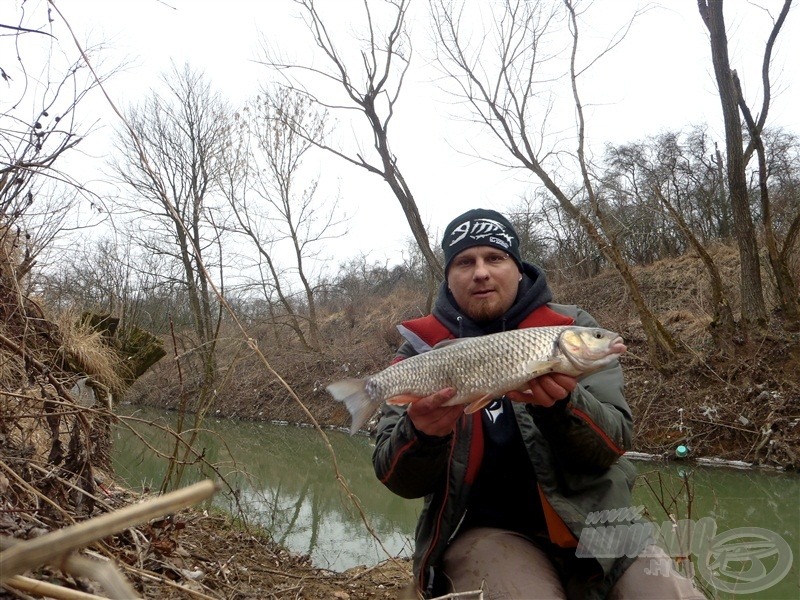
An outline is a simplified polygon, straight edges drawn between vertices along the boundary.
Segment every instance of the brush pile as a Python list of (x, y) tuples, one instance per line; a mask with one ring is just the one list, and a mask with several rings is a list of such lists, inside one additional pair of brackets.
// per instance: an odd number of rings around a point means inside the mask
[[(42, 578), (52, 579), (54, 569), (41, 564), (31, 565), (26, 576), (11, 568), (11, 560), (25, 542), (114, 511), (134, 500), (114, 490), (110, 480), (110, 432), (114, 417), (110, 409), (113, 396), (122, 393), (142, 367), (142, 355), (157, 356), (159, 345), (139, 332), (140, 348), (132, 347), (115, 335), (117, 322), (112, 319), (67, 314), (58, 319), (52, 318), (26, 288), (26, 256), (18, 251), (17, 236), (11, 230), (0, 231), (0, 542), (3, 588), (9, 594), (43, 594), (58, 598), (69, 589), (42, 590)], [(104, 562), (83, 563), (85, 556), (58, 557), (62, 568), (84, 576), (96, 568), (101, 580)], [(95, 543), (89, 552), (96, 557), (113, 556), (112, 540)], [(64, 575), (71, 587), (92, 592), (92, 584)], [(137, 367), (129, 370), (119, 356), (122, 349)], [(122, 592), (130, 596), (130, 585)]]

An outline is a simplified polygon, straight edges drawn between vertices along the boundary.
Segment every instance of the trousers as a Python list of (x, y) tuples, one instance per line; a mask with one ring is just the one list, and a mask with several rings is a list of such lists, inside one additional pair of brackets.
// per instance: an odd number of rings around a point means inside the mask
[[(526, 537), (510, 531), (485, 527), (476, 527), (459, 534), (445, 552), (442, 569), (449, 582), (451, 592), (482, 591), (484, 600), (564, 600), (568, 598), (562, 578), (549, 554)], [(608, 600), (656, 600), (669, 599), (706, 600), (706, 596), (697, 589), (691, 580), (678, 572), (665, 552), (656, 546), (651, 546), (629, 566), (607, 595)], [(659, 569), (652, 569), (653, 559), (658, 562)]]

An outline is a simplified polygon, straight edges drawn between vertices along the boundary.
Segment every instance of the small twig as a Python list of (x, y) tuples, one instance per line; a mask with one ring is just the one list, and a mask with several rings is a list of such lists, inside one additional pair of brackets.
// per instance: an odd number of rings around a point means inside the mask
[(761, 433), (762, 437), (746, 455), (745, 460), (753, 452), (753, 462), (757, 461), (759, 453), (771, 438), (774, 432), (773, 428), (774, 422), (762, 428)]
[[(218, 464), (211, 462), (205, 458), (204, 452), (198, 452), (191, 443), (183, 439), (180, 433), (167, 426), (163, 426), (151, 420), (130, 416), (118, 415), (118, 423), (127, 427), (130, 432), (157, 457), (167, 460), (169, 464), (192, 465), (200, 462), (214, 472), (220, 483), (225, 485), (236, 504), (240, 514), (244, 514), (238, 495), (226, 476), (222, 473)], [(177, 459), (172, 455), (168, 455), (161, 452), (145, 439), (142, 433), (128, 423), (127, 421), (138, 423), (159, 429), (162, 432), (175, 438), (176, 444), (182, 445), (185, 450), (184, 460)], [(214, 436), (224, 448), (229, 456), (233, 457), (233, 453), (224, 439), (212, 430), (204, 429), (187, 429), (182, 432), (200, 431), (206, 432)], [(249, 475), (239, 467), (234, 458), (233, 465), (239, 472)], [(189, 454), (193, 454), (194, 458), (190, 463), (188, 460)]]
[(381, 562), (374, 565), (354, 575), (347, 580), (348, 582), (352, 582), (375, 570), (379, 570), (380, 568), (385, 566), (386, 564), (385, 562)]
[(92, 499), (95, 503), (100, 505), (107, 510), (111, 511), (111, 506), (102, 499), (71, 483), (67, 480), (54, 474), (51, 470), (48, 470), (38, 465), (34, 461), (29, 461), (28, 466), (48, 477), (52, 477), (64, 486), (72, 489)]
[(455, 592), (451, 593), (441, 596), (439, 596), (431, 600), (466, 600), (473, 597), (479, 600), (483, 600), (483, 590), (471, 590), (473, 591)]
[(297, 574), (288, 572), (284, 570), (273, 569), (259, 565), (258, 566), (252, 567), (251, 570), (259, 572), (263, 572), (282, 577), (289, 579), (305, 579), (308, 575), (305, 573)]
[[(71, 521), (73, 523), (75, 522), (71, 515), (60, 506), (20, 477), (15, 471), (4, 462), (0, 460), (0, 470), (4, 470), (22, 489), (28, 492), (43, 502), (50, 505), (57, 513), (61, 513), (65, 520)], [(0, 575), (2, 575), (1, 570)]]
[(218, 600), (215, 598), (180, 584), (166, 577), (164, 577), (147, 570), (123, 564), (122, 566), (128, 571), (139, 576), (177, 589), (191, 597), (197, 598), (201, 600)]
[(724, 427), (748, 433), (754, 434), (758, 434), (760, 431), (751, 430), (720, 422), (717, 422), (688, 417), (688, 420), (695, 422)]

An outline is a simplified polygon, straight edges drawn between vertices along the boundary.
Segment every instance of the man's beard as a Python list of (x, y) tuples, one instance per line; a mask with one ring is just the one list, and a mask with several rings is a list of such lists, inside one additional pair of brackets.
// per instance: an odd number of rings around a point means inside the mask
[(492, 321), (500, 317), (502, 313), (497, 303), (493, 302), (482, 302), (472, 306), (467, 314), (470, 318), (477, 323), (487, 322)]

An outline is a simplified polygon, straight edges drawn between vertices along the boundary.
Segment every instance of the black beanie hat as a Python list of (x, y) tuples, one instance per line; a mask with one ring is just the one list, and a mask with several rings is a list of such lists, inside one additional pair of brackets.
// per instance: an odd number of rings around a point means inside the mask
[(457, 217), (446, 227), (442, 242), (442, 248), (444, 252), (446, 273), (452, 258), (465, 249), (476, 246), (490, 246), (506, 252), (514, 259), (520, 271), (523, 270), (519, 249), (519, 239), (517, 233), (507, 218), (494, 210), (484, 209), (473, 209)]

